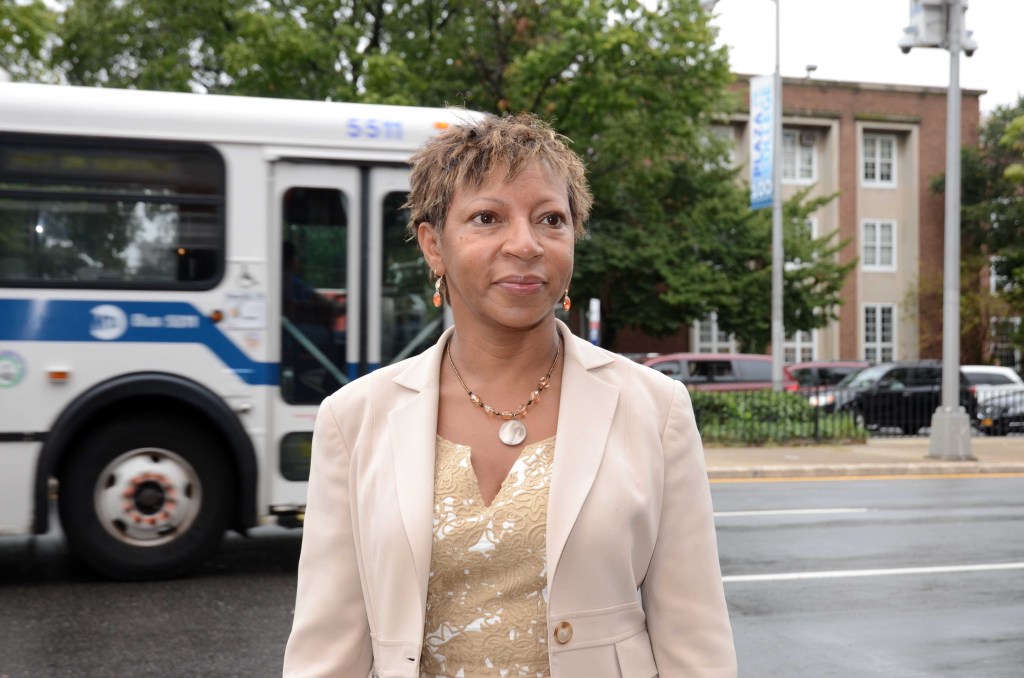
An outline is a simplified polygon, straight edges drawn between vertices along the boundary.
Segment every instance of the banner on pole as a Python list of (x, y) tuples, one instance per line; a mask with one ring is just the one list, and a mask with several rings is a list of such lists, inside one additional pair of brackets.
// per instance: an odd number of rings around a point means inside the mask
[(773, 206), (773, 165), (774, 151), (773, 147), (774, 113), (774, 76), (757, 76), (750, 79), (750, 146), (751, 168), (751, 209), (759, 209)]

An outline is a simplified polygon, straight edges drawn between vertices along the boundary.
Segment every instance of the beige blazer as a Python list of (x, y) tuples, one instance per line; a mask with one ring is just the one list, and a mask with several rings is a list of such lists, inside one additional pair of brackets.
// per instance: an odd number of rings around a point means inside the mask
[[(546, 530), (547, 553), (549, 658), (552, 678), (633, 678), (736, 675), (736, 660), (720, 572), (710, 496), (702, 449), (688, 395), (681, 383), (576, 338), (559, 322), (566, 349)], [(316, 419), (294, 623), (284, 658), (285, 676), (418, 678), (432, 540), (433, 476), (440, 365), (449, 330), (434, 347), (417, 356), (352, 382), (325, 400)]]

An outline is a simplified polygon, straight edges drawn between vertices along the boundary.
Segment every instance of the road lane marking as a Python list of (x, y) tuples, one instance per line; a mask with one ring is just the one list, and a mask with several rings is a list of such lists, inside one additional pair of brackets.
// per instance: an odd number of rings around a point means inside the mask
[(847, 514), (856, 513), (863, 513), (875, 510), (866, 508), (825, 508), (823, 509), (787, 509), (765, 510), (729, 511), (716, 512), (714, 514), (715, 518), (722, 517), (774, 516), (795, 515)]
[(1024, 569), (1024, 562), (1010, 563), (986, 564), (955, 566), (943, 566), (879, 569), (803, 572), (745, 575), (733, 575), (723, 576), (724, 583), (784, 581), (841, 578), (883, 576), (917, 574), (935, 574), (995, 571)]

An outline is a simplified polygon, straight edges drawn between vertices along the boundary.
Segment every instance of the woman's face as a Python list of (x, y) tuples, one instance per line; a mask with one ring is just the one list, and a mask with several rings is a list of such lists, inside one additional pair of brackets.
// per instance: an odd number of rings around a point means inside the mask
[(419, 242), (433, 271), (445, 277), (449, 301), (458, 323), (473, 322), (510, 329), (528, 329), (551, 317), (553, 307), (561, 298), (569, 284), (573, 269), (574, 234), (566, 185), (542, 163), (534, 163), (506, 184), (504, 167), (497, 167), (479, 188), (457, 188), (453, 195), (441, 238), (431, 224), (421, 224), (418, 232)]

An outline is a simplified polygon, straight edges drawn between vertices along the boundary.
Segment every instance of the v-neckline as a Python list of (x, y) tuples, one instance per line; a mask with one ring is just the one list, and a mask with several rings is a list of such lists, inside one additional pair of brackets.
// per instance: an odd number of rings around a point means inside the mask
[(542, 440), (527, 444), (522, 447), (499, 486), (498, 490), (495, 494), (490, 503), (485, 502), (483, 498), (479, 480), (473, 462), (471, 446), (451, 441), (437, 434), (439, 440), (465, 450), (465, 457), (468, 462), (468, 470), (471, 475), (474, 492), (472, 499), (479, 502), (485, 511), (489, 511), (495, 505), (505, 492), (510, 477), (517, 464), (523, 459), (527, 451), (542, 446), (555, 440), (556, 436), (550, 436)]

